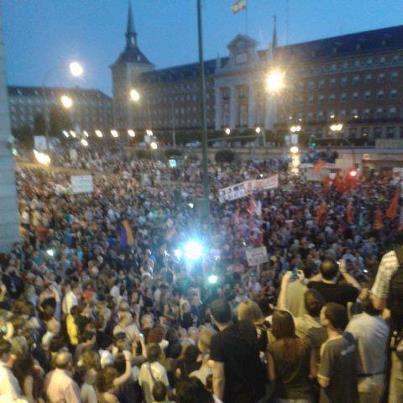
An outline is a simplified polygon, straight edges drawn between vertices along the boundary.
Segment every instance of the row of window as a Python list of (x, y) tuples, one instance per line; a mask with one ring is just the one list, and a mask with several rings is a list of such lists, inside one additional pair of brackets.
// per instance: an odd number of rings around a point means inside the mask
[(352, 68), (358, 68), (380, 66), (395, 65), (400, 63), (403, 59), (402, 55), (398, 54), (376, 57), (359, 58), (352, 60), (346, 60), (342, 62), (322, 65), (304, 66), (300, 68), (300, 71), (307, 74), (317, 74), (335, 72), (348, 70)]
[[(376, 99), (381, 100), (387, 96), (392, 99), (398, 98), (398, 89), (392, 89), (386, 93), (384, 90), (378, 90), (377, 92), (373, 92), (368, 90), (361, 93), (356, 91), (350, 94), (343, 92), (338, 96), (335, 94), (330, 94), (328, 97), (322, 94), (317, 96), (313, 95), (308, 95), (307, 102), (312, 105), (317, 99), (317, 102), (323, 104), (326, 100), (329, 102), (335, 102), (337, 98), (343, 103), (350, 99), (355, 101), (361, 99), (369, 100), (376, 96)], [(301, 103), (305, 101), (304, 97), (302, 95), (295, 98), (296, 101)]]
[[(385, 127), (381, 126), (377, 126), (373, 127), (349, 127), (346, 131), (350, 137), (355, 138), (380, 138), (384, 137), (389, 138), (395, 138), (399, 137), (399, 131), (400, 133), (400, 137), (403, 138), (403, 126), (399, 127), (395, 126), (389, 126)], [(311, 129), (309, 128), (305, 131), (307, 135), (315, 135), (319, 137), (325, 136), (329, 135), (329, 128), (324, 129), (322, 128)]]
[[(42, 98), (31, 98), (23, 96), (18, 97), (10, 97), (10, 101), (11, 105), (15, 105), (19, 104), (20, 106), (33, 105), (39, 105), (43, 107), (45, 100)], [(84, 99), (77, 97), (73, 97), (74, 101), (79, 105), (89, 105), (87, 106), (103, 109), (107, 108), (111, 108), (112, 104), (113, 103), (105, 101), (89, 100)], [(46, 99), (46, 104), (51, 105), (55, 104), (58, 98), (50, 98)]]
[(346, 86), (350, 84), (356, 85), (362, 82), (371, 82), (373, 79), (380, 83), (384, 83), (388, 78), (393, 81), (398, 79), (399, 75), (399, 71), (393, 71), (388, 73), (384, 72), (381, 72), (377, 74), (370, 73), (362, 74), (356, 74), (350, 77), (344, 76), (339, 78), (333, 77), (329, 79), (322, 78), (316, 81), (312, 80), (305, 81), (299, 81), (297, 85), (301, 89), (306, 88), (310, 90), (314, 89), (316, 85), (320, 89), (325, 87), (327, 85), (332, 87), (338, 84), (342, 86)]

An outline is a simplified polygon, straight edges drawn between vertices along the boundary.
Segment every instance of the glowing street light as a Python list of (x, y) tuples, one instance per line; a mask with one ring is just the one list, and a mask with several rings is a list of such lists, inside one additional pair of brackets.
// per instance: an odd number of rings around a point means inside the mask
[(73, 106), (73, 102), (72, 98), (67, 95), (63, 95), (60, 97), (60, 101), (64, 108), (69, 109)]
[(136, 134), (135, 135), (135, 131), (131, 129), (128, 130), (128, 135), (133, 138), (134, 138)]
[(84, 129), (83, 134), (84, 136), (88, 138), (89, 136), (88, 132), (85, 130)]
[(77, 136), (74, 130), (70, 130), (70, 135), (74, 138), (78, 137)]
[(293, 133), (297, 133), (301, 131), (302, 129), (301, 125), (295, 125), (290, 127), (290, 131)]
[(330, 125), (330, 130), (333, 132), (341, 132), (343, 128), (343, 124), (341, 123), (337, 123)]
[(278, 93), (284, 88), (285, 84), (285, 73), (282, 71), (275, 69), (271, 71), (270, 71), (266, 77), (265, 82), (266, 86), (266, 90), (270, 93), (274, 93), (272, 94)]
[(37, 159), (37, 162), (43, 165), (49, 166), (48, 165), (50, 164), (51, 160), (49, 156), (49, 155), (46, 154), (38, 151), (36, 150), (33, 151), (36, 161)]
[(81, 141), (81, 143), (84, 147), (88, 147), (89, 144), (87, 140), (85, 139), (81, 139), (80, 143)]
[(131, 101), (136, 103), (139, 102), (140, 98), (140, 94), (136, 89), (132, 88), (129, 93), (129, 96)]
[(261, 128), (260, 127), (256, 127), (255, 130), (256, 133), (259, 134), (261, 133)]
[(149, 129), (148, 130), (147, 128), (146, 133), (148, 136), (153, 136), (153, 131)]
[(63, 130), (63, 132), (62, 132), (65, 137), (68, 138), (70, 137), (69, 133), (67, 132), (69, 131)]
[(184, 249), (184, 254), (187, 259), (192, 260), (196, 260), (200, 258), (201, 258), (203, 251), (202, 245), (198, 242), (194, 240), (192, 240), (185, 244)]
[(54, 250), (52, 249), (47, 249), (46, 253), (47, 253), (48, 256), (53, 257), (54, 255)]
[(226, 135), (230, 135), (231, 131), (231, 130), (229, 127), (225, 129), (225, 133)]
[(74, 61), (69, 64), (69, 69), (71, 74), (75, 77), (79, 77), (83, 75), (84, 71), (84, 69), (82, 65), (79, 62), (75, 61)]
[(213, 274), (209, 276), (208, 277), (208, 283), (212, 285), (217, 284), (218, 280), (218, 276)]
[(293, 154), (296, 154), (300, 151), (299, 150), (298, 146), (293, 146), (290, 148), (290, 152)]
[(97, 137), (102, 138), (103, 136), (103, 134), (101, 130), (95, 130), (95, 133)]
[(150, 146), (152, 150), (157, 150), (158, 148), (158, 144), (156, 142), (152, 142), (151, 141)]
[(118, 131), (114, 129), (111, 130), (111, 135), (115, 138), (119, 137), (118, 136)]

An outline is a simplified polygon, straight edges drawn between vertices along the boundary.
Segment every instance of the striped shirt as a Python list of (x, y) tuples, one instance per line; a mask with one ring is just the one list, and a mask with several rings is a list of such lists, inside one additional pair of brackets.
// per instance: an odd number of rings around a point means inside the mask
[(390, 283), (391, 277), (396, 270), (398, 269), (399, 265), (398, 259), (396, 253), (392, 250), (384, 255), (380, 263), (374, 284), (371, 291), (377, 297), (381, 299), (387, 299), (389, 294)]

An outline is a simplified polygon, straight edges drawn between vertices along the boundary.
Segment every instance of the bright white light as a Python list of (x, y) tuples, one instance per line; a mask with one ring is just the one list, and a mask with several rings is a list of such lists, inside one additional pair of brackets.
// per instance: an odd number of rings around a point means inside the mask
[(130, 100), (134, 102), (138, 102), (140, 100), (140, 96), (139, 92), (135, 89), (131, 89), (129, 94), (130, 96)]
[(85, 130), (84, 129), (83, 134), (84, 136), (88, 138), (89, 136), (88, 132)]
[(134, 130), (130, 129), (129, 128), (128, 133), (129, 136), (134, 138), (135, 136), (136, 135)]
[(194, 204), (192, 203), (188, 203), (189, 208), (193, 209), (194, 208)]
[(69, 133), (65, 130), (62, 131), (64, 132), (62, 132), (65, 137), (68, 138), (69, 137)]
[(285, 76), (285, 73), (279, 70), (272, 70), (266, 77), (265, 83), (266, 85), (266, 90), (271, 93), (277, 93), (281, 91), (284, 88), (285, 84), (284, 80)]
[(299, 152), (299, 148), (297, 146), (293, 146), (290, 148), (290, 152), (293, 154), (297, 154)]
[(51, 161), (50, 156), (46, 154), (41, 152), (39, 152), (36, 150), (32, 151), (34, 152), (35, 159), (36, 159), (38, 163), (45, 165), (49, 165)]
[(52, 249), (48, 249), (46, 252), (48, 256), (53, 257), (54, 255), (54, 250)]
[(78, 77), (82, 76), (84, 71), (83, 67), (79, 62), (75, 61), (72, 61), (69, 66), (70, 72), (74, 77)]
[(153, 131), (149, 129), (148, 130), (147, 128), (146, 133), (148, 136), (153, 136)]
[(155, 142), (151, 142), (150, 145), (151, 149), (156, 150), (158, 149), (158, 144)]
[(343, 124), (341, 123), (336, 124), (338, 123), (330, 125), (330, 130), (333, 132), (338, 132), (342, 131), (343, 127)]
[(354, 119), (358, 119), (358, 115), (354, 115)]
[(230, 128), (226, 128), (225, 131), (226, 135), (230, 135), (231, 131), (231, 129)]
[(182, 255), (183, 257), (183, 253), (180, 249), (176, 249), (175, 251), (174, 249), (174, 254), (177, 259), (181, 259)]
[(198, 242), (193, 240), (184, 245), (184, 254), (187, 259), (191, 260), (195, 260), (199, 259), (202, 255), (203, 250), (202, 245)]
[(89, 144), (87, 140), (85, 139), (81, 139), (81, 144), (85, 147), (87, 147)]
[(259, 176), (260, 178), (264, 178), (262, 177), (265, 175), (261, 174)]
[(260, 134), (261, 132), (261, 128), (260, 127), (256, 127), (255, 131), (256, 131), (257, 134)]
[(332, 113), (330, 116), (330, 119), (334, 119), (335, 117), (334, 113), (333, 115)]
[(302, 128), (301, 125), (295, 125), (290, 127), (290, 131), (293, 133), (300, 132)]
[(357, 175), (357, 171), (355, 170), (351, 170), (353, 171), (350, 171), (349, 175), (352, 177), (356, 177)]
[(216, 284), (218, 281), (218, 276), (216, 275), (211, 275), (209, 276), (208, 277), (208, 283), (214, 285), (212, 284)]
[(74, 130), (70, 130), (70, 135), (74, 138), (78, 137), (77, 136)]
[(14, 156), (18, 156), (18, 152), (17, 149), (13, 147), (12, 149), (12, 153)]
[(113, 130), (115, 129), (111, 130), (111, 135), (116, 138), (118, 137), (118, 133), (117, 130)]
[(101, 130), (95, 130), (95, 132), (96, 136), (100, 138), (103, 137), (103, 134)]
[(60, 98), (60, 102), (61, 102), (64, 108), (69, 109), (73, 106), (73, 102), (72, 98), (67, 95), (62, 95)]

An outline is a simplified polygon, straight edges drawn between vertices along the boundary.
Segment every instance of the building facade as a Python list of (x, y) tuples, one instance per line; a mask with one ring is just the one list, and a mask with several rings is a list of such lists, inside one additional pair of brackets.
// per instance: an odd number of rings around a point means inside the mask
[[(241, 130), (258, 128), (277, 133), (287, 132), (292, 125), (299, 124), (305, 135), (326, 138), (336, 135), (329, 130), (332, 123), (342, 123), (342, 129), (337, 135), (352, 140), (364, 140), (369, 142), (379, 138), (403, 138), (403, 25), (394, 27), (341, 36), (287, 46), (277, 46), (276, 33), (274, 26), (272, 43), (268, 50), (258, 50), (256, 41), (245, 35), (238, 35), (228, 46), (228, 56), (205, 62), (207, 81), (207, 116), (209, 129), (221, 131), (226, 128)], [(156, 70), (137, 47), (137, 35), (132, 27), (133, 19), (130, 7), (129, 11), (126, 48), (112, 68), (115, 121), (120, 128), (129, 127), (128, 122), (136, 129), (153, 129), (160, 133), (199, 131), (201, 126), (199, 67), (197, 63)], [(272, 95), (266, 88), (267, 75), (273, 68), (284, 73), (284, 89)], [(141, 93), (141, 101), (135, 105), (128, 102), (128, 91), (134, 87)], [(126, 55), (137, 54), (137, 59)]]
[(1, 171), (0, 180), (0, 251), (5, 253), (9, 252), (13, 244), (19, 240), (19, 227), (18, 204), (15, 177), (15, 162), (9, 146), (9, 140), (11, 135), (9, 111), (8, 106), (8, 96), (6, 84), (5, 64), (2, 23), (2, 17), (0, 14), (0, 173)]
[(38, 115), (45, 116), (49, 116), (50, 111), (54, 108), (62, 108), (60, 97), (65, 94), (73, 100), (73, 106), (68, 111), (69, 117), (73, 127), (77, 127), (82, 130), (93, 131), (97, 129), (104, 130), (109, 130), (112, 126), (113, 121), (112, 98), (98, 90), (77, 88), (39, 87), (8, 86), (11, 127), (13, 132), (20, 130), (27, 129), (34, 130), (35, 120)]

